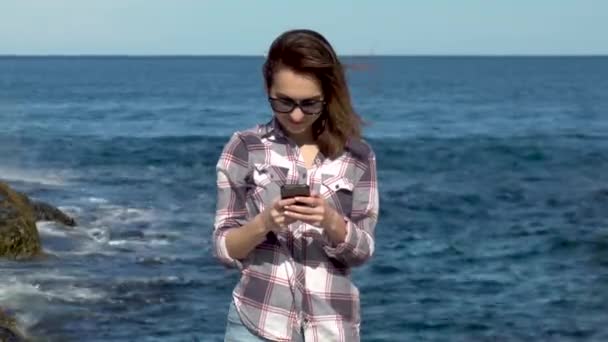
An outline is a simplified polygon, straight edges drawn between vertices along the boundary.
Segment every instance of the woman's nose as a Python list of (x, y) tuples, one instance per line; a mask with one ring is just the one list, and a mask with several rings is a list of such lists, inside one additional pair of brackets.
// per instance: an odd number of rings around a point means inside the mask
[(300, 108), (295, 108), (290, 115), (290, 119), (294, 122), (298, 123), (301, 122), (305, 119), (305, 115), (304, 114), (301, 110)]

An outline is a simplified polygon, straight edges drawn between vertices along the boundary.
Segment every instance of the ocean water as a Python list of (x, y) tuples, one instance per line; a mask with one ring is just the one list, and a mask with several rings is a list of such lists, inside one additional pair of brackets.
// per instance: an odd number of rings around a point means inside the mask
[[(377, 154), (382, 208), (377, 229), (377, 253), (369, 263), (352, 274), (362, 293), (362, 337), (366, 341), (608, 341), (608, 57), (371, 57), (345, 59), (356, 109), (368, 123), (364, 132)], [(237, 279), (236, 271), (225, 270), (212, 258), (210, 249), (215, 193), (214, 166), (221, 148), (232, 132), (270, 119), (261, 77), (262, 58), (213, 57), (171, 58), (90, 57), (86, 58), (0, 58), (0, 178), (35, 198), (51, 202), (76, 217), (79, 226), (71, 231), (49, 222), (38, 223), (45, 250), (55, 257), (33, 262), (0, 261), (0, 306), (15, 314), (29, 335), (48, 341), (221, 341), (231, 291)]]

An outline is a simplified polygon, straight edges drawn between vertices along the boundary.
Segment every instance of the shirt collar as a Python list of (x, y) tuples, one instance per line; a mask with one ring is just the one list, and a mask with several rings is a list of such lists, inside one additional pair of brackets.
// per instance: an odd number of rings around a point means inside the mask
[[(289, 141), (289, 139), (287, 135), (283, 129), (274, 115), (273, 115), (271, 120), (270, 120), (262, 126), (262, 137), (271, 138), (277, 140), (283, 139)], [(350, 150), (353, 146), (353, 142), (351, 138), (346, 140), (345, 149)], [(325, 158), (319, 150), (319, 154), (316, 157), (320, 159), (316, 162), (320, 162)]]

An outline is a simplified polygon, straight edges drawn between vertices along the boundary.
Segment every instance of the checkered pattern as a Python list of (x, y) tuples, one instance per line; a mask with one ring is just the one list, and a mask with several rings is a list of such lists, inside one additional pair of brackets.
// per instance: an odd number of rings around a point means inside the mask
[[(293, 334), (304, 334), (306, 341), (358, 341), (360, 320), (359, 307), (359, 291), (350, 279), (350, 269), (362, 264), (374, 254), (374, 233), (379, 210), (379, 204), (375, 154), (369, 145), (362, 141), (350, 141), (344, 154), (334, 160), (324, 158), (320, 152), (312, 168), (307, 170), (297, 147), (282, 131), (277, 121), (273, 119), (268, 123), (235, 133), (225, 146), (217, 164), (217, 206), (213, 237), (215, 255), (222, 264), (240, 269), (241, 278), (233, 292), (233, 298), (243, 323), (262, 337), (276, 341), (290, 341)], [(307, 183), (312, 191), (321, 194), (345, 219), (347, 230), (345, 242), (334, 246), (321, 228), (299, 222), (292, 223), (285, 232), (279, 234), (271, 233), (245, 260), (235, 260), (228, 255), (225, 243), (226, 232), (248, 222), (279, 196), (281, 184)]]

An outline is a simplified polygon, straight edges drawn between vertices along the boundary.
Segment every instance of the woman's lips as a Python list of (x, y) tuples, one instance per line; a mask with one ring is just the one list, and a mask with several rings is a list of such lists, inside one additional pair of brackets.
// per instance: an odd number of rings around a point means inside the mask
[(289, 121), (289, 124), (293, 126), (300, 126), (304, 124), (304, 122), (299, 122)]

